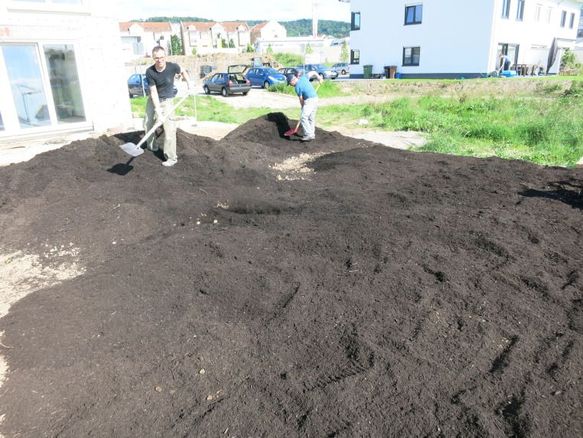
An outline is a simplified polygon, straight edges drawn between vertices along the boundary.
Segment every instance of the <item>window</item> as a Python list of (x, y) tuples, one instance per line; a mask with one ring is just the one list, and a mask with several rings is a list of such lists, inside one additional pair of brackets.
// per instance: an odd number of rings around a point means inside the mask
[(352, 12), (351, 15), (351, 30), (360, 30), (361, 24), (361, 16), (360, 12)]
[(567, 13), (566, 11), (562, 11), (561, 14), (561, 18), (560, 25), (561, 27), (565, 27), (566, 23), (566, 17)]
[(570, 18), (570, 23), (569, 28), (572, 29), (573, 29), (575, 20), (575, 13), (571, 13)]
[(511, 0), (503, 0), (502, 11), (502, 18), (504, 18), (508, 19), (510, 14), (510, 10)]
[(548, 7), (547, 10), (547, 24), (551, 24), (552, 20), (552, 15), (553, 9), (550, 7)]
[(541, 4), (537, 4), (536, 6), (535, 13), (535, 21), (540, 22), (541, 18), (542, 6)]
[(0, 112), (0, 131), (4, 130), (4, 124), (3, 122), (2, 115)]
[(12, 131), (25, 130), (41, 127), (55, 126), (60, 124), (84, 122), (86, 118), (77, 68), (74, 47), (68, 44), (51, 44), (43, 45), (30, 43), (0, 45), (0, 57), (6, 68), (9, 97), (3, 102), (6, 106), (2, 108), (6, 121), (2, 123), (0, 130)]
[(405, 6), (405, 25), (418, 24), (422, 24), (422, 6), (420, 3), (419, 5), (409, 6)]
[(350, 60), (350, 64), (359, 64), (360, 62), (360, 50), (351, 50)]
[(72, 45), (66, 45), (57, 44), (44, 46), (44, 51), (56, 113), (57, 119), (59, 123), (68, 123), (85, 121), (85, 115), (76, 63), (75, 53)]
[(2, 47), (2, 50), (8, 72), (8, 80), (12, 93), (13, 101), (21, 128), (28, 128), (49, 125), (50, 121), (46, 93), (42, 77), (40, 60), (38, 54), (36, 45), (32, 44), (25, 44), (21, 45), (7, 45)]
[(517, 11), (517, 18), (516, 16), (517, 21), (523, 21), (524, 16), (524, 12), (525, 0), (518, 0)]
[(420, 56), (420, 47), (403, 47), (403, 61), (402, 66), (419, 66)]

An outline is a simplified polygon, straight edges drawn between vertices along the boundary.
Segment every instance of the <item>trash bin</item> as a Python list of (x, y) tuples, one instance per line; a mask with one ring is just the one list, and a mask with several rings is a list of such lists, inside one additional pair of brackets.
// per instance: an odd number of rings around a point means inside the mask
[(371, 65), (364, 65), (363, 68), (363, 74), (365, 79), (369, 79), (372, 78), (372, 70), (373, 66)]
[(394, 79), (396, 76), (397, 66), (384, 66), (385, 76), (388, 79)]

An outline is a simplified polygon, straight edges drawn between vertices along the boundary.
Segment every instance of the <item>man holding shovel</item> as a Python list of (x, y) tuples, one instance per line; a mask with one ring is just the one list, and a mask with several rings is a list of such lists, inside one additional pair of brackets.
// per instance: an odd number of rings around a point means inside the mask
[[(302, 75), (301, 77), (291, 74), (287, 77), (289, 85), (294, 86), (296, 94), (298, 95), (301, 108), (301, 114), (298, 126), (285, 133), (286, 136), (290, 136), (297, 133), (299, 126), (301, 126), (302, 135), (301, 142), (308, 142), (315, 139), (315, 123), (318, 104), (318, 95), (308, 79), (307, 75)], [(321, 84), (321, 78), (317, 79)]]
[[(149, 131), (154, 125), (156, 120), (163, 121), (164, 135), (163, 151), (166, 159), (162, 164), (167, 167), (175, 165), (177, 161), (176, 146), (176, 120), (173, 112), (174, 84), (175, 77), (180, 76), (186, 81), (189, 89), (190, 89), (188, 73), (182, 69), (178, 64), (166, 61), (166, 53), (164, 48), (160, 46), (155, 46), (152, 51), (152, 56), (155, 63), (147, 69), (146, 74), (150, 91), (150, 95), (147, 102), (146, 110), (146, 114), (144, 122), (146, 131)], [(158, 148), (155, 144), (156, 139), (153, 134), (147, 141), (147, 146), (149, 150), (157, 152)]]

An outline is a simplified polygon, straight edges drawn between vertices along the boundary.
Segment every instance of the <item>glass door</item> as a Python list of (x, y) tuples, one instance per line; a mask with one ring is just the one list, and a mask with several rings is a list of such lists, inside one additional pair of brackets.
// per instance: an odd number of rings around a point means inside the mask
[(45, 45), (43, 48), (49, 75), (51, 89), (56, 112), (57, 119), (59, 123), (72, 123), (85, 121), (85, 114), (76, 62), (74, 49), (72, 45)]
[(31, 44), (2, 45), (2, 50), (8, 76), (9, 83), (20, 127), (24, 129), (50, 125), (50, 117), (45, 88), (43, 83), (41, 66), (36, 44)]

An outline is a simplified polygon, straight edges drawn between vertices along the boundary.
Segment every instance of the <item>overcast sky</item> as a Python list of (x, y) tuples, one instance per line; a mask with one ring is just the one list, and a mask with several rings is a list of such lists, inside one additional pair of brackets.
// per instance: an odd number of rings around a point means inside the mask
[[(314, 0), (193, 0), (189, 1), (179, 0), (119, 0), (113, 2), (111, 13), (121, 21), (128, 21), (132, 19), (144, 19), (157, 16), (192, 16), (220, 21), (239, 20), (267, 20), (286, 21), (312, 17), (312, 4)], [(350, 4), (334, 0), (317, 0), (319, 19), (333, 20), (350, 22)]]

